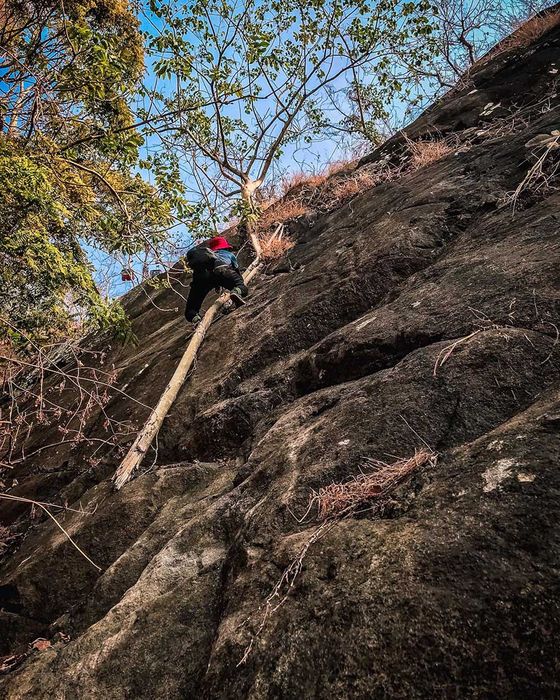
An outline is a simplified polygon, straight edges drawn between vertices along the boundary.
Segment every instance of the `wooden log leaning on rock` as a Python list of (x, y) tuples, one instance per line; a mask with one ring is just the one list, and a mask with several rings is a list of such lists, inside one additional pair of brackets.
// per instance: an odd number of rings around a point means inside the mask
[[(197, 326), (183, 355), (175, 371), (143, 428), (138, 434), (129, 450), (113, 476), (115, 486), (118, 490), (130, 479), (135, 470), (139, 467), (184, 383), (196, 357), (197, 352), (203, 341), (207, 331), (219, 311), (230, 298), (230, 292), (221, 295), (206, 312), (201, 321)], [(248, 284), (257, 274), (261, 266), (260, 257), (260, 245), (257, 237), (251, 234), (251, 240), (257, 254), (256, 258), (243, 274), (244, 283)]]

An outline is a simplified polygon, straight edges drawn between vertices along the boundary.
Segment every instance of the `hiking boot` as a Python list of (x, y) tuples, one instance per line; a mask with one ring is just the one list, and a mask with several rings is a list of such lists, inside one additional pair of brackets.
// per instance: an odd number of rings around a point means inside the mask
[(231, 291), (230, 296), (232, 300), (236, 307), (240, 307), (246, 304), (242, 297), (242, 293), (240, 287), (234, 287)]

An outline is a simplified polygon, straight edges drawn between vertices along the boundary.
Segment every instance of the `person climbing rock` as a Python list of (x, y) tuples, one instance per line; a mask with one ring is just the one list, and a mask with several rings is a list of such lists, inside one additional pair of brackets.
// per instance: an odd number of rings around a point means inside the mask
[(193, 276), (185, 310), (186, 321), (196, 324), (201, 321), (200, 309), (208, 293), (213, 289), (223, 287), (231, 292), (231, 298), (236, 307), (244, 304), (243, 298), (247, 296), (248, 290), (241, 275), (238, 262), (230, 244), (225, 237), (216, 236), (191, 249), (187, 254), (187, 261), (193, 272)]

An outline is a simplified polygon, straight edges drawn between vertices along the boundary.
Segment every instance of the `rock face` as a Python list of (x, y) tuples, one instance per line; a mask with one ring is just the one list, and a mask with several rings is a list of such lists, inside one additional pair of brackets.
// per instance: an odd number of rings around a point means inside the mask
[[(299, 226), (289, 262), (270, 267), (254, 285), (248, 305), (213, 324), (195, 368), (159, 434), (158, 454), (146, 459), (145, 471), (116, 494), (109, 483), (119, 458), (114, 450), (92, 467), (84, 450), (68, 452), (65, 445), (35, 454), (9, 475), (19, 483), (9, 492), (84, 508), (86, 514), (68, 512), (59, 520), (102, 571), (88, 564), (50, 520), (30, 524), (18, 548), (3, 559), (0, 575), (2, 654), (19, 653), (39, 635), (53, 643), (4, 676), (0, 687), (5, 698), (514, 698), (559, 696), (560, 426), (559, 336), (560, 316), (560, 196), (553, 183), (521, 192), (514, 212), (507, 200), (537, 159), (524, 144), (559, 127), (560, 117), (556, 64), (560, 61), (560, 29), (553, 29), (530, 46), (501, 53), (472, 72), (467, 85), (444, 98), (409, 128), (409, 137), (454, 136), (454, 148), (443, 158), (362, 193), (340, 208)], [(120, 383), (137, 403), (117, 394), (104, 410), (114, 417), (140, 425), (159, 396), (183, 350), (187, 333), (182, 314), (185, 279), (170, 290), (135, 289), (126, 299), (140, 343), (135, 347), (108, 349)], [(315, 511), (304, 518), (312, 491), (360, 474), (365, 457), (391, 462), (427, 445), (439, 454), (437, 463), (419, 469), (380, 506), (333, 523), (318, 536)], [(359, 167), (373, 168), (406, 152), (399, 136), (366, 158)], [(286, 569), (305, 551), (299, 573), (266, 605)], [(5, 503), (1, 512), (4, 523), (26, 520), (21, 504)], [(55, 428), (36, 428), (35, 446), (50, 444)], [(102, 435), (103, 415), (90, 420), (89, 435)]]

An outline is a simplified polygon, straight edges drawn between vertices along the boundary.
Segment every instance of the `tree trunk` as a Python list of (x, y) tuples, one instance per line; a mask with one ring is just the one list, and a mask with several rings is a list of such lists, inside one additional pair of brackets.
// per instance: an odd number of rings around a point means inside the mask
[[(249, 180), (241, 187), (241, 197), (249, 213), (253, 213), (255, 210), (253, 195), (263, 182), (260, 180)], [(245, 223), (247, 229), (248, 237), (252, 244), (258, 260), (261, 256), (261, 248), (259, 239), (257, 235), (255, 223), (249, 217)]]

